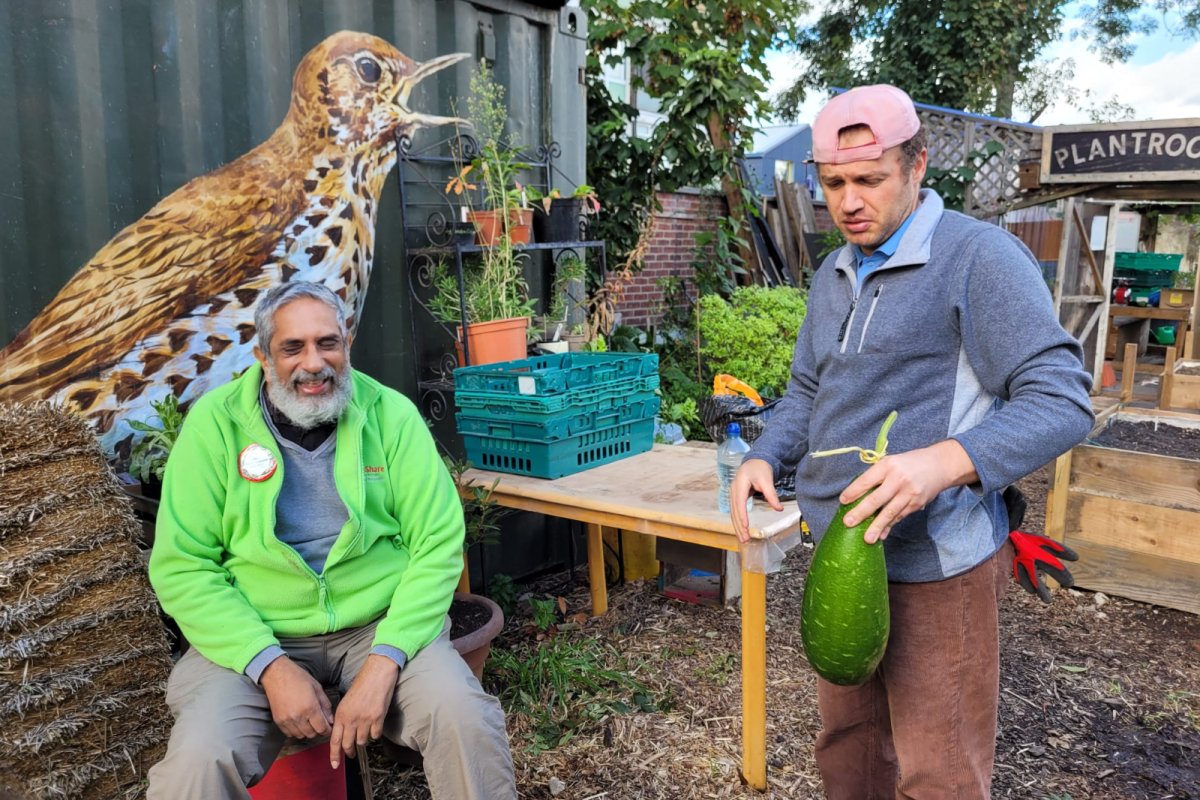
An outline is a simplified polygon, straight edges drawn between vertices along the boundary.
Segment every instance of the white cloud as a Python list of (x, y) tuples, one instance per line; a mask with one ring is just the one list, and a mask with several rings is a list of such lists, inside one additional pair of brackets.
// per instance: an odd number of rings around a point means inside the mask
[[(1095, 53), (1088, 52), (1085, 41), (1069, 40), (1057, 44), (1049, 54), (1056, 57), (1073, 57), (1076, 63), (1074, 84), (1081, 89), (1091, 90), (1095, 99), (1102, 101), (1114, 96), (1121, 102), (1134, 108), (1136, 119), (1145, 120), (1200, 117), (1200, 85), (1196, 77), (1200, 72), (1200, 41), (1181, 49), (1163, 53), (1158, 59), (1138, 64), (1104, 64)], [(1080, 124), (1089, 123), (1085, 108), (1075, 108), (1059, 103), (1036, 120), (1039, 125)]]

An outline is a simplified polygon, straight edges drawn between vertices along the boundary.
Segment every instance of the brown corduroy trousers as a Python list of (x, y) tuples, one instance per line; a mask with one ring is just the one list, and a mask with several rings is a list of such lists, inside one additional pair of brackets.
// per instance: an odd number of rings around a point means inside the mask
[(998, 603), (1007, 588), (1014, 551), (1007, 543), (995, 556), (966, 573), (935, 583), (889, 583), (891, 630), (886, 653), (875, 675), (861, 686), (838, 686), (818, 678), (818, 701), (823, 727), (816, 741), (816, 759), (829, 800), (987, 800), (990, 796), (995, 747), (999, 683)]

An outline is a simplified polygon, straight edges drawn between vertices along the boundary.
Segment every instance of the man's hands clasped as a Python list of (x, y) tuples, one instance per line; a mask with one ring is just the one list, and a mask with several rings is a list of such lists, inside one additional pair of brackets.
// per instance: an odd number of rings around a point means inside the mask
[(330, 735), (330, 764), (335, 770), (339, 765), (343, 754), (353, 758), (357, 747), (381, 736), (384, 721), (396, 687), (399, 667), (391, 658), (371, 653), (334, 713), (323, 687), (308, 672), (287, 657), (281, 657), (272, 662), (262, 674), (260, 684), (266, 693), (275, 723), (286, 736), (299, 739), (308, 739)]

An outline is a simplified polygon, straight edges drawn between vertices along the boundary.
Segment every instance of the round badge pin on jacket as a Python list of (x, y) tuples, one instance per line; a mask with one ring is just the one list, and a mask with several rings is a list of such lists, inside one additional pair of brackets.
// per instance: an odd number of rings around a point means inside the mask
[(265, 447), (256, 443), (252, 443), (244, 448), (239, 455), (238, 461), (239, 471), (242, 477), (252, 482), (261, 482), (267, 480), (276, 472), (277, 463), (272, 453)]

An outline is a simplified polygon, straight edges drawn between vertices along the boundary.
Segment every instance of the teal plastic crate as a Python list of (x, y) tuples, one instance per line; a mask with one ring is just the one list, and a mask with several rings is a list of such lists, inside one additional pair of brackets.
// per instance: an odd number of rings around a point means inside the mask
[(546, 441), (515, 438), (499, 438), (468, 433), (463, 434), (467, 459), (473, 466), (483, 469), (550, 479), (562, 477), (647, 451), (653, 446), (654, 419), (650, 418), (603, 428), (558, 441)]
[(659, 410), (660, 400), (653, 392), (643, 392), (628, 396), (615, 396), (602, 399), (594, 403), (572, 406), (558, 413), (542, 414), (506, 410), (490, 407), (478, 413), (462, 412), (456, 414), (457, 431), (461, 434), (469, 433), (499, 438), (512, 438), (547, 441), (558, 440), (623, 423), (654, 417)]
[(603, 384), (575, 389), (560, 394), (544, 396), (525, 396), (488, 392), (477, 392), (455, 389), (455, 401), (458, 409), (474, 416), (485, 414), (508, 419), (532, 420), (541, 418), (546, 415), (591, 406), (610, 400), (626, 398), (647, 392), (653, 392), (659, 388), (659, 375), (652, 375), (613, 381)]
[(1137, 271), (1156, 270), (1178, 271), (1183, 257), (1183, 254), (1168, 254), (1133, 252), (1116, 252), (1114, 265), (1117, 270), (1133, 270)]
[(454, 372), (455, 391), (484, 392), (520, 396), (548, 396), (619, 380), (656, 375), (658, 370), (658, 354), (596, 353), (564, 353), (478, 366), (458, 368)]
[(1177, 271), (1165, 269), (1142, 270), (1121, 268), (1114, 270), (1114, 280), (1125, 282), (1133, 286), (1148, 287), (1168, 287), (1173, 285)]

